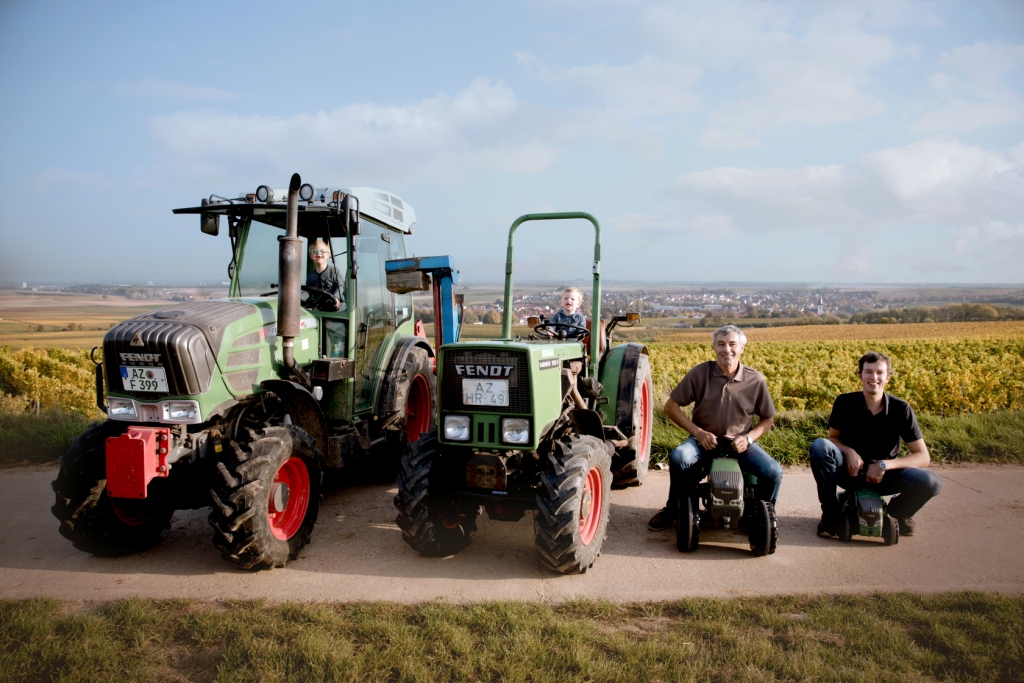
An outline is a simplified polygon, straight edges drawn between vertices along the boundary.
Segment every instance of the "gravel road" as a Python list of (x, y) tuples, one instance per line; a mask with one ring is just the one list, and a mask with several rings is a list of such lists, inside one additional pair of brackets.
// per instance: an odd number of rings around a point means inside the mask
[(580, 576), (556, 576), (538, 567), (533, 545), (532, 512), (518, 523), (498, 523), (483, 518), (468, 550), (445, 559), (422, 558), (402, 542), (391, 501), (395, 487), (386, 485), (357, 485), (330, 489), (322, 504), (318, 525), (301, 557), (286, 568), (256, 573), (237, 570), (222, 561), (212, 545), (206, 510), (178, 512), (162, 543), (150, 551), (123, 558), (100, 558), (77, 551), (57, 533), (57, 523), (49, 511), (55, 468), (18, 468), (0, 472), (0, 495), (7, 511), (0, 522), (0, 598), (51, 597), (72, 600), (107, 600), (125, 597), (345, 601), (381, 600), (411, 602), (435, 599), (463, 602), (510, 600), (561, 602), (579, 597), (620, 602), (674, 599), (691, 596), (731, 596), (788, 593), (975, 590), (1024, 593), (1024, 466), (966, 466), (936, 468), (944, 483), (943, 492), (918, 515), (919, 533), (891, 548), (869, 539), (845, 544), (815, 537), (818, 509), (811, 472), (803, 468), (786, 471), (779, 502), (780, 548), (773, 557), (751, 558), (745, 537), (718, 531), (703, 534), (699, 551), (688, 556), (676, 551), (673, 532), (650, 532), (645, 521), (664, 503), (668, 487), (667, 472), (652, 471), (643, 487), (614, 492), (608, 536), (601, 556), (590, 571)]

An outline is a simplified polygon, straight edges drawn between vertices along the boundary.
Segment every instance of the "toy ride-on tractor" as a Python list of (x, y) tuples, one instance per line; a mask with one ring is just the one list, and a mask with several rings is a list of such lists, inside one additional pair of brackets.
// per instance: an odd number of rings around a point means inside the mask
[[(606, 328), (601, 322), (600, 231), (597, 219), (586, 213), (529, 214), (516, 219), (509, 231), (501, 340), (448, 343), (439, 349), (437, 368), (438, 427), (410, 447), (398, 476), (397, 521), (405, 541), (421, 554), (441, 557), (461, 551), (468, 543), (482, 506), (492, 520), (515, 522), (534, 509), (535, 545), (541, 565), (562, 573), (584, 573), (597, 559), (606, 535), (613, 480), (638, 486), (646, 473), (651, 442), (652, 410), (652, 379), (646, 347), (632, 342), (611, 348), (611, 332), (618, 323), (638, 321), (638, 313), (612, 317)], [(595, 228), (591, 330), (538, 324), (534, 336), (513, 338), (513, 240), (516, 229), (525, 221), (585, 219)]]
[[(209, 507), (214, 545), (229, 563), (248, 569), (274, 568), (296, 558), (310, 537), (318, 515), (324, 469), (346, 469), (359, 462), (393, 476), (406, 445), (434, 426), (435, 388), (431, 345), (416, 333), (411, 296), (391, 293), (385, 286), (386, 262), (406, 257), (404, 241), (416, 219), (413, 209), (393, 194), (370, 188), (326, 188), (302, 183), (297, 173), (285, 191), (264, 186), (233, 199), (212, 195), (199, 205), (174, 212), (199, 215), (202, 232), (216, 237), (226, 217), (231, 249), (229, 296), (223, 299), (180, 302), (114, 325), (103, 338), (103, 363), (97, 366), (97, 403), (108, 419), (80, 436), (62, 460), (53, 488), (60, 533), (82, 551), (118, 555), (157, 544), (175, 510)], [(339, 287), (333, 293), (306, 285), (307, 274), (325, 254)], [(431, 272), (436, 282), (450, 283), (454, 273), (446, 257), (438, 257)], [(148, 254), (155, 259), (189, 258), (187, 254)]]
[(899, 538), (899, 524), (896, 518), (888, 514), (886, 501), (866, 481), (866, 464), (849, 489), (839, 495), (840, 508), (839, 539), (845, 542), (851, 541), (854, 535), (881, 538), (886, 546), (898, 544)]
[(774, 507), (770, 502), (755, 500), (754, 491), (757, 481), (756, 476), (741, 471), (732, 438), (718, 437), (707, 480), (679, 501), (677, 527), (677, 546), (680, 551), (693, 552), (699, 547), (702, 522), (705, 527), (735, 531), (746, 525), (751, 553), (756, 557), (772, 554), (776, 551), (778, 539), (777, 522)]

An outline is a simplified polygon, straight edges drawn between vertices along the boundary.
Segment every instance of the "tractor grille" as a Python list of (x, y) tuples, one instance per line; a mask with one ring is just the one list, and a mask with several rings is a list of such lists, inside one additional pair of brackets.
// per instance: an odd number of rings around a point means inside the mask
[[(447, 412), (462, 411), (522, 414), (528, 414), (532, 411), (527, 353), (523, 351), (468, 350), (446, 351), (444, 355), (440, 393), (440, 409)], [(463, 405), (462, 380), (465, 378), (457, 374), (455, 365), (512, 365), (513, 369), (507, 378), (509, 382), (509, 406), (467, 406)]]
[(741, 472), (729, 471), (716, 471), (710, 473), (709, 479), (713, 495), (727, 503), (740, 500), (743, 496), (743, 478)]
[(869, 527), (877, 526), (881, 521), (883, 505), (882, 501), (878, 498), (865, 496), (861, 497), (859, 495), (858, 500), (859, 515)]

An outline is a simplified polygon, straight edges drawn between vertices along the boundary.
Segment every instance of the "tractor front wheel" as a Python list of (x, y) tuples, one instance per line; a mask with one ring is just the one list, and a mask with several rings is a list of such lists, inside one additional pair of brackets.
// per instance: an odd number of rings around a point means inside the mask
[(899, 541), (899, 524), (897, 519), (889, 515), (886, 515), (883, 522), (882, 536), (885, 546), (896, 545)]
[(583, 573), (592, 565), (598, 556), (606, 536), (611, 500), (611, 448), (602, 440), (589, 436), (569, 438), (555, 443), (553, 450), (548, 455), (548, 466), (541, 474), (542, 487), (537, 497), (538, 512), (535, 518), (535, 542), (541, 564), (551, 570), (565, 574)]
[(762, 501), (753, 501), (754, 508), (749, 522), (748, 533), (751, 552), (756, 558), (776, 553), (778, 540), (777, 521), (774, 507), (770, 502)]
[(437, 458), (439, 450), (435, 431), (431, 431), (424, 434), (408, 448), (400, 463), (401, 468), (396, 481), (398, 492), (393, 501), (398, 511), (396, 523), (402, 531), (403, 540), (421, 555), (433, 557), (442, 557), (452, 555), (464, 549), (469, 543), (471, 533), (476, 530), (476, 521), (479, 511), (479, 504), (462, 504), (453, 496), (431, 490), (431, 477), (433, 468), (438, 468)]
[(112, 498), (107, 494), (106, 479), (106, 439), (124, 432), (128, 425), (106, 422), (92, 427), (76, 439), (68, 452), (60, 458), (58, 475), (51, 485), (56, 497), (51, 511), (60, 522), (59, 532), (80, 550), (98, 555), (113, 556), (137, 552), (157, 544), (163, 531), (169, 527), (174, 510), (161, 489), (162, 482), (152, 482), (147, 498), (141, 500)]
[(630, 427), (627, 431), (628, 442), (626, 446), (617, 450), (613, 465), (614, 469), (613, 473), (616, 486), (639, 486), (643, 484), (649, 465), (653, 425), (653, 384), (649, 358), (645, 355), (639, 355), (634, 382), (634, 392), (632, 402), (632, 415)]
[(700, 534), (700, 523), (699, 502), (697, 496), (690, 495), (683, 498), (679, 503), (676, 537), (678, 550), (682, 552), (692, 552), (698, 549)]
[(283, 566), (295, 558), (308, 542), (318, 516), (322, 482), (321, 457), (311, 436), (295, 425), (266, 427), (246, 443), (229, 442), (216, 465), (213, 487), (210, 492), (213, 505), (209, 520), (214, 530), (213, 541), (225, 560), (243, 569), (264, 569)]

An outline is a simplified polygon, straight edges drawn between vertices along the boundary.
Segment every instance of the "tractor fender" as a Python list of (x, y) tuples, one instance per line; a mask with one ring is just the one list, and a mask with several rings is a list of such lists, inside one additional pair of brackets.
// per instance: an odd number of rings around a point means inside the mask
[(288, 414), (293, 424), (299, 427), (312, 436), (322, 457), (328, 455), (328, 433), (325, 417), (315, 397), (302, 385), (291, 381), (279, 379), (273, 379), (260, 382), (260, 387), (277, 395), (288, 407)]
[(607, 402), (602, 405), (603, 423), (607, 425), (615, 425), (625, 434), (631, 433), (631, 428), (636, 375), (640, 357), (649, 354), (647, 346), (634, 342), (629, 342), (615, 347), (608, 352), (603, 364), (601, 377), (602, 389), (601, 395), (607, 397)]
[(408, 356), (412, 350), (417, 347), (425, 349), (431, 358), (435, 358), (435, 353), (426, 338), (418, 336), (403, 335), (396, 340), (387, 370), (384, 374), (385, 381), (379, 392), (379, 398), (377, 414), (382, 419), (386, 419), (403, 408), (399, 404), (399, 397), (395, 383), (386, 381), (396, 370), (404, 367)]

